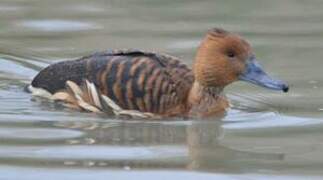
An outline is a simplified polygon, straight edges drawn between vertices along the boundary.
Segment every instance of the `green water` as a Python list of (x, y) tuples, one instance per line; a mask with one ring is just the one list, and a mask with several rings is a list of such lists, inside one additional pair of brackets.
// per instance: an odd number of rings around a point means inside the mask
[[(54, 0), (0, 0), (0, 179), (138, 179), (210, 179), (219, 178), (226, 179), (311, 178), (320, 178), (323, 174), (323, 78), (322, 74), (323, 54), (323, 1), (317, 0), (261, 0), (229, 1), (211, 0), (200, 1), (188, 0), (91, 0)], [(71, 59), (109, 48), (134, 48), (164, 52), (180, 57), (191, 65), (198, 44), (206, 30), (213, 27), (220, 27), (242, 34), (253, 46), (258, 58), (270, 74), (286, 81), (291, 85), (290, 92), (286, 94), (275, 92), (244, 83), (235, 83), (225, 90), (233, 106), (226, 117), (219, 121), (132, 121), (102, 118), (94, 114), (83, 113), (67, 109), (40, 99), (34, 99), (22, 90), (41, 69), (52, 63), (62, 60)]]

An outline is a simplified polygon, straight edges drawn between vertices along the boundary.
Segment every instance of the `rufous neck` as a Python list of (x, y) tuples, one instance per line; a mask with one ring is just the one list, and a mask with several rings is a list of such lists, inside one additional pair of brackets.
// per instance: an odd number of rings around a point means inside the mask
[(188, 100), (189, 102), (189, 104), (193, 105), (195, 104), (202, 103), (202, 101), (215, 101), (218, 97), (222, 95), (223, 89), (223, 87), (210, 87), (201, 85), (199, 82), (195, 81), (190, 91)]
[[(217, 57), (212, 46), (214, 46), (214, 42), (210, 40), (208, 36), (204, 38), (204, 39), (201, 43), (196, 53), (196, 54), (193, 65), (194, 76), (196, 81), (201, 85), (207, 87), (211, 85), (212, 84), (216, 84), (216, 79), (219, 79), (215, 76), (215, 72), (213, 72), (217, 70), (213, 68), (214, 61)], [(206, 89), (204, 88), (203, 88), (201, 89)]]

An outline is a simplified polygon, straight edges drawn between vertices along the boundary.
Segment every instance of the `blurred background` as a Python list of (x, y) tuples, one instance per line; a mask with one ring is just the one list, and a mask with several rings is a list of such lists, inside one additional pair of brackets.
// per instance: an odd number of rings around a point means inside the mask
[[(102, 179), (125, 179), (139, 176), (144, 179), (153, 178), (165, 178), (210, 179), (215, 177), (227, 179), (245, 178), (256, 179), (272, 177), (291, 178), (319, 178), (322, 174), (323, 160), (322, 156), (323, 140), (323, 78), (322, 74), (323, 50), (323, 1), (319, 0), (256, 0), (234, 1), (206, 0), (202, 1), (188, 0), (54, 0), (0, 0), (0, 179), (55, 179), (60, 178), (85, 179), (89, 178)], [(213, 27), (220, 27), (240, 34), (251, 43), (260, 62), (270, 74), (286, 81), (291, 85), (290, 92), (285, 94), (264, 89), (249, 84), (236, 82), (225, 90), (233, 106), (224, 119), (210, 121), (184, 120), (168, 121), (139, 121), (120, 120), (71, 110), (45, 100), (32, 98), (30, 94), (23, 92), (23, 87), (43, 68), (55, 62), (72, 59), (111, 48), (134, 48), (162, 52), (180, 57), (188, 64), (192, 63), (197, 48), (206, 31)]]

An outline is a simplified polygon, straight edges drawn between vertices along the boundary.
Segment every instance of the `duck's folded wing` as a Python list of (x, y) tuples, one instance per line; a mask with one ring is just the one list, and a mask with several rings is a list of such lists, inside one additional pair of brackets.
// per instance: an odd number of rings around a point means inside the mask
[[(39, 73), (32, 82), (32, 87), (42, 88), (66, 101), (81, 103), (81, 108), (91, 111), (97, 111), (103, 108), (103, 105), (98, 103), (102, 101), (102, 96), (104, 96), (116, 104), (122, 109), (135, 110), (143, 112), (161, 113), (168, 107), (169, 108), (185, 98), (193, 82), (193, 76), (191, 70), (177, 58), (168, 55), (136, 50), (113, 50), (94, 54), (90, 56), (84, 57), (78, 60), (61, 62), (51, 65)], [(89, 95), (83, 97), (79, 90), (85, 94)], [(67, 97), (66, 92), (73, 95)], [(93, 107), (87, 105), (94, 105)]]

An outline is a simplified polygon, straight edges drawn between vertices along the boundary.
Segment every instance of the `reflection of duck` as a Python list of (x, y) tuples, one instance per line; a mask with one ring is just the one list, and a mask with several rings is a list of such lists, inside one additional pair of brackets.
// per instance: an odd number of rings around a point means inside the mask
[(228, 106), (228, 101), (222, 93), (223, 87), (237, 80), (243, 80), (269, 88), (288, 92), (288, 86), (281, 81), (271, 79), (261, 68), (257, 62), (249, 44), (239, 36), (221, 29), (216, 28), (209, 31), (199, 47), (192, 70), (178, 59), (172, 56), (135, 50), (120, 50), (98, 53), (73, 61), (66, 61), (52, 65), (41, 71), (33, 80), (29, 90), (37, 94), (36, 89), (43, 89), (49, 95), (55, 94), (51, 98), (65, 101), (77, 107), (91, 111), (99, 111), (107, 107), (112, 108), (115, 113), (124, 109), (137, 111), (128, 111), (123, 114), (149, 116), (153, 114), (166, 117), (172, 116), (207, 117), (223, 112)]
[[(226, 133), (221, 124), (216, 122), (216, 124), (204, 123), (206, 124), (198, 123), (194, 123), (187, 127), (187, 143), (189, 154), (190, 162), (187, 166), (188, 169), (208, 171), (220, 171), (241, 172), (249, 168), (254, 168), (260, 165), (264, 166), (264, 161), (274, 163), (278, 163), (285, 159), (285, 154), (277, 152), (255, 152), (255, 150), (244, 149), (240, 146), (235, 144), (234, 142), (230, 142), (229, 138), (225, 138)], [(249, 140), (240, 142), (242, 144), (246, 143), (247, 144), (254, 141), (247, 138)]]
[[(147, 169), (186, 169), (218, 172), (223, 171), (238, 172), (243, 171), (249, 168), (257, 169), (268, 165), (274, 167), (282, 162), (285, 158), (285, 154), (274, 149), (254, 149), (255, 145), (266, 146), (265, 142), (259, 144), (255, 138), (251, 138), (243, 134), (235, 135), (235, 131), (231, 131), (223, 128), (223, 123), (216, 121), (192, 121), (188, 123), (168, 124), (152, 122), (152, 123), (143, 121), (139, 122), (119, 121), (115, 122), (103, 121), (98, 123), (93, 121), (83, 122), (66, 122), (62, 121), (55, 122), (54, 126), (61, 128), (67, 128), (84, 132), (84, 136), (77, 138), (73, 138), (65, 141), (66, 144), (70, 144), (72, 146), (66, 146), (67, 151), (71, 152), (75, 165), (87, 166), (83, 162), (91, 161), (94, 166), (107, 166), (111, 168), (119, 168), (128, 167), (136, 169), (140, 168)], [(268, 147), (272, 147), (274, 145), (269, 143)], [(69, 158), (71, 154), (67, 154)], [(236, 141), (237, 137), (240, 140)], [(77, 150), (76, 153), (73, 149)]]

